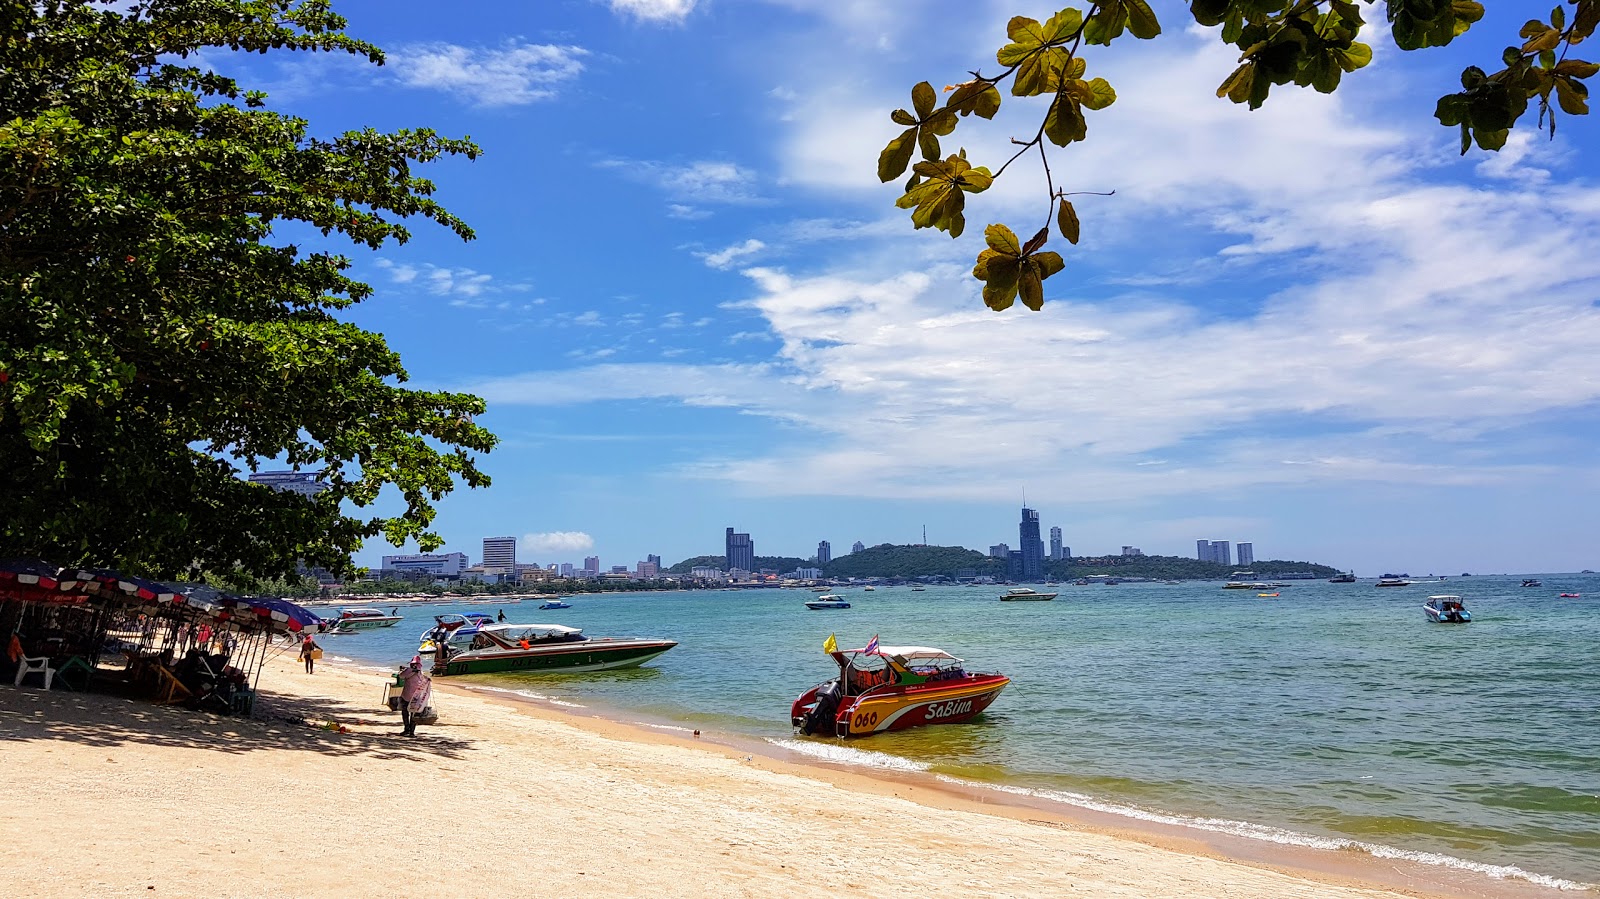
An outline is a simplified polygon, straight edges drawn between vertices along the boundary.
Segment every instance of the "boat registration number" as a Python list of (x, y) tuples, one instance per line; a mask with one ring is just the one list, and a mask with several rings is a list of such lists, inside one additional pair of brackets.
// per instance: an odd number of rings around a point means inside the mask
[(852, 726), (857, 729), (873, 727), (878, 723), (879, 717), (876, 711), (862, 711), (856, 713), (852, 721)]

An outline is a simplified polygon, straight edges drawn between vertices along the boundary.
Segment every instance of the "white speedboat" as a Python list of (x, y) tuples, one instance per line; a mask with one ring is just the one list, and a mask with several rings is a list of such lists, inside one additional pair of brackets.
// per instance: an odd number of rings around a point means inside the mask
[(333, 624), (332, 633), (352, 633), (357, 631), (389, 627), (393, 626), (402, 620), (402, 616), (386, 613), (380, 609), (370, 608), (341, 609), (339, 617)]
[(1466, 609), (1462, 597), (1455, 595), (1435, 595), (1429, 597), (1424, 606), (1425, 613), (1430, 621), (1437, 623), (1469, 623), (1472, 615)]
[(482, 626), (495, 623), (495, 615), (474, 612), (465, 614), (451, 613), (435, 616), (436, 625), (423, 633), (417, 654), (426, 655), (434, 653), (439, 640), (443, 638), (448, 645), (459, 648), (464, 648), (469, 645)]
[(1010, 589), (1000, 597), (1000, 601), (1008, 602), (1031, 601), (1051, 601), (1059, 594), (1053, 592), (1049, 593), (1042, 593), (1029, 588), (1022, 587)]
[(543, 602), (538, 608), (541, 610), (551, 610), (571, 608), (571, 604), (559, 599), (552, 599)]
[(806, 607), (813, 610), (834, 609), (844, 609), (851, 608), (851, 604), (841, 596), (834, 594), (826, 594), (805, 602)]

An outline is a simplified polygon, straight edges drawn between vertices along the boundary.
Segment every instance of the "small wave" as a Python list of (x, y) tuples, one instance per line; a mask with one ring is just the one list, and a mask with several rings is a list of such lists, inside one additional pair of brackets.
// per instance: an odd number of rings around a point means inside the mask
[(547, 695), (527, 690), (502, 688), (490, 686), (472, 686), (467, 689), (478, 692), (487, 692), (509, 694), (528, 699), (544, 701), (551, 699)]
[(776, 739), (768, 738), (767, 742), (785, 749), (825, 761), (888, 770), (919, 772), (930, 770), (931, 765), (880, 752), (857, 749), (842, 745), (787, 739)]
[(670, 725), (646, 723), (644, 726), (655, 729), (688, 733), (695, 732), (692, 728)]
[(1499, 879), (1521, 879), (1540, 886), (1561, 890), (1584, 891), (1591, 889), (1591, 885), (1531, 872), (1512, 865), (1497, 865), (1470, 861), (1443, 854), (1408, 850), (1345, 838), (1324, 837), (1238, 820), (1184, 816), (1113, 803), (1078, 793), (975, 782), (937, 774), (939, 780), (968, 788), (990, 789), (1010, 794), (1045, 799), (1104, 813), (1167, 825), (1185, 827), (1280, 844), (1338, 851), (1358, 851), (1380, 858), (1401, 860), (1468, 871)]
[(351, 658), (342, 656), (335, 655), (329, 657), (330, 661), (342, 663), (347, 663), (355, 661)]
[(588, 707), (582, 704), (555, 699), (547, 699), (546, 701), (552, 705), (564, 707), (581, 709)]

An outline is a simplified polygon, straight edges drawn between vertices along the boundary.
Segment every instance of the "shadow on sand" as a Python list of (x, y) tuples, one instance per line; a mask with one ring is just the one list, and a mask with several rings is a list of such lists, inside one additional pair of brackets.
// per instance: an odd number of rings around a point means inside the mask
[[(441, 727), (422, 727), (417, 738), (399, 737), (400, 717), (324, 697), (301, 697), (262, 690), (258, 697), (255, 718), (228, 717), (98, 693), (75, 693), (0, 684), (0, 744), (23, 740), (72, 742), (108, 748), (145, 745), (176, 746), (225, 752), (292, 751), (384, 759), (427, 761), (460, 757), (473, 746), (472, 742), (440, 734)], [(352, 728), (350, 734), (332, 731), (309, 724), (331, 721)]]

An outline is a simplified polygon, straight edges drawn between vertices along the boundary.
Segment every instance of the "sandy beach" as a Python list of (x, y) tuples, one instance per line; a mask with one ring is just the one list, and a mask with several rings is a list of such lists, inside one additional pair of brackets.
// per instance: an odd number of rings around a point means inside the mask
[[(380, 710), (381, 674), (329, 664), (308, 677), (288, 658), (268, 665), (257, 721), (223, 718), (116, 698), (0, 686), (0, 802), (9, 894), (37, 897), (122, 896), (392, 896), (413, 893), (448, 895), (795, 896), (880, 895), (912, 890), (963, 896), (1365, 897), (1446, 894), (1413, 883), (1397, 868), (1390, 882), (1268, 867), (1226, 858), (1203, 844), (1114, 832), (1025, 807), (989, 806), (923, 785), (802, 764), (711, 741), (510, 701), (436, 681), (441, 723), (401, 739), (397, 715)], [(286, 719), (344, 724), (343, 734)]]

